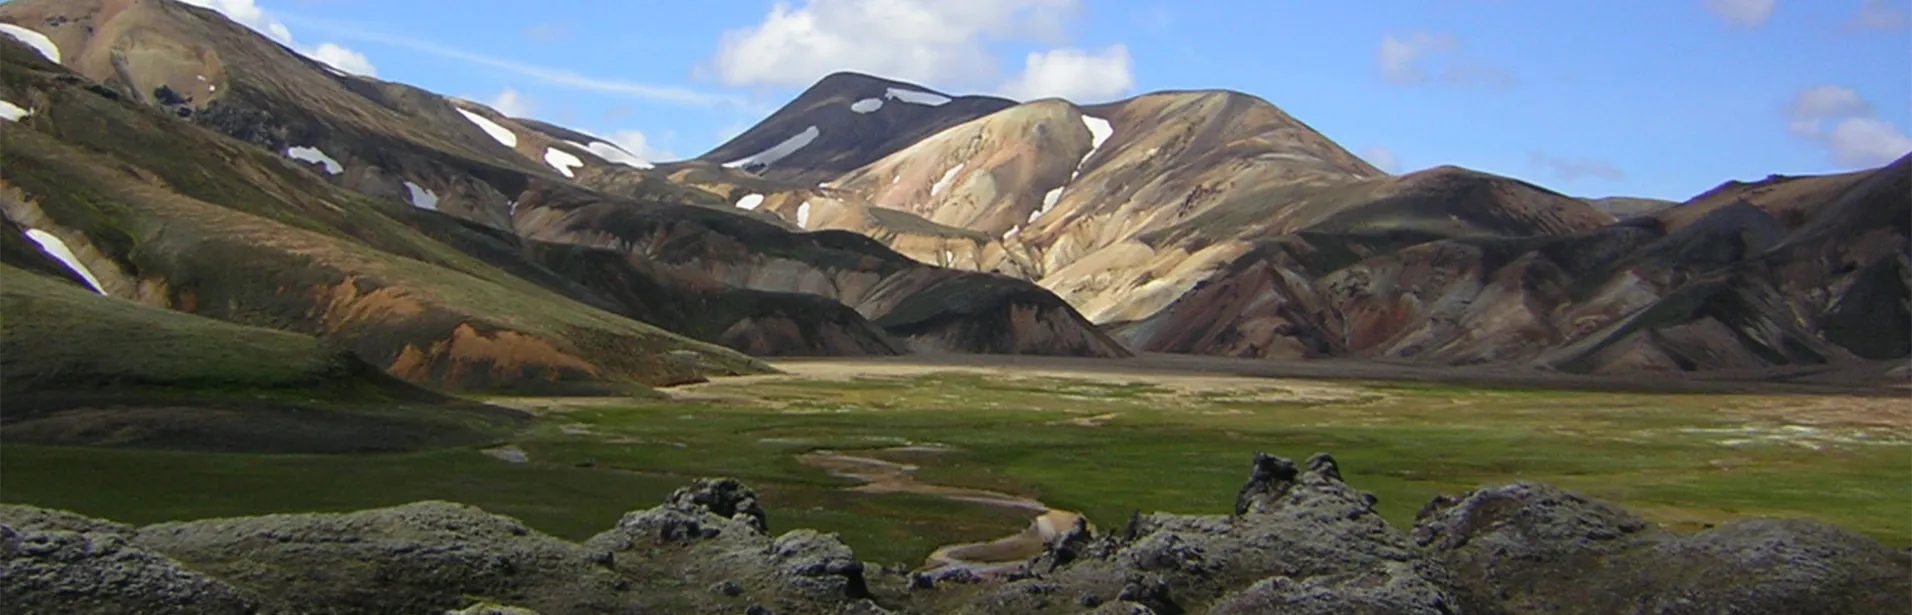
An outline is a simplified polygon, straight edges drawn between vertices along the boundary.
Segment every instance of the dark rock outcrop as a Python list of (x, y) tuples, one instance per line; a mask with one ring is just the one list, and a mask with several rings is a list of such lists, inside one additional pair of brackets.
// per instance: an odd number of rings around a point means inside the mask
[(134, 545), (130, 539), (135, 529), (62, 512), (17, 506), (0, 506), (0, 602), (8, 612), (85, 614), (138, 613), (169, 614), (250, 614), (258, 607), (254, 600), (229, 584), (188, 569), (169, 558)]
[(1786, 613), (1893, 613), (1912, 608), (1912, 555), (1840, 529), (1807, 521), (1746, 520), (1685, 537), (1661, 531), (1621, 508), (1543, 485), (1525, 483), (1487, 488), (1430, 502), (1408, 535), (1391, 528), (1375, 511), (1375, 497), (1346, 485), (1333, 458), (1319, 453), (1304, 463), (1258, 453), (1234, 516), (1137, 515), (1122, 531), (1098, 534), (1082, 523), (1053, 541), (1026, 571), (1006, 580), (938, 578), (864, 565), (836, 537), (800, 529), (772, 536), (757, 494), (734, 479), (704, 479), (674, 493), (660, 506), (627, 514), (616, 527), (579, 545), (540, 534), (514, 521), (466, 506), (431, 502), (346, 514), (279, 515), (130, 527), (32, 507), (0, 506), (0, 599), (23, 612), (100, 613), (305, 613), (316, 604), (333, 613), (568, 614), (653, 613), (812, 613), (856, 615), (899, 613), (989, 613), (1099, 615), (1245, 614)]
[(1616, 507), (1543, 485), (1524, 483), (1478, 490), (1461, 498), (1438, 498), (1422, 511), (1412, 533), (1414, 540), (1454, 573), (1454, 595), (1467, 613), (1739, 613), (1762, 612), (1808, 614), (1905, 612), (1912, 607), (1912, 556), (1839, 528), (1806, 521), (1762, 519), (1736, 521), (1686, 537), (1653, 528), (1637, 517)]
[(189, 566), (241, 586), (255, 588), (260, 595), (283, 605), (324, 605), (334, 613), (432, 613), (470, 606), (468, 597), (480, 597), (545, 613), (628, 613), (618, 605), (629, 602), (616, 575), (591, 561), (580, 546), (530, 530), (519, 522), (469, 506), (442, 502), (422, 502), (395, 507), (342, 514), (277, 515), (158, 524), (141, 528), (134, 539), (137, 545), (174, 557)]

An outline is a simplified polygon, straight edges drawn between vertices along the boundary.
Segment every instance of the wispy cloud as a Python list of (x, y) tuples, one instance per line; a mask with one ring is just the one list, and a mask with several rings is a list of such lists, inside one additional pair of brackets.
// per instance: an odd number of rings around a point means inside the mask
[(1892, 32), (1904, 31), (1912, 26), (1912, 18), (1907, 17), (1909, 12), (1887, 0), (1865, 0), (1859, 11), (1848, 24), (1850, 29)]
[(1852, 88), (1828, 84), (1804, 89), (1798, 92), (1786, 107), (1787, 129), (1795, 136), (1824, 147), (1839, 166), (1850, 168), (1865, 168), (1887, 164), (1912, 152), (1912, 140), (1895, 125), (1876, 116), (1873, 105)]
[(493, 97), (485, 101), (487, 105), (508, 117), (518, 118), (531, 117), (536, 110), (536, 105), (534, 101), (512, 88), (507, 87)]
[[(1439, 33), (1417, 32), (1405, 36), (1385, 35), (1377, 50), (1377, 59), (1382, 79), (1395, 85), (1412, 86), (1428, 84), (1438, 75), (1438, 83), (1459, 87), (1479, 86), (1505, 90), (1519, 84), (1519, 80), (1515, 75), (1480, 58), (1466, 54), (1461, 40), (1453, 35)], [(1430, 64), (1437, 65), (1439, 70), (1435, 70)]]
[(508, 72), (554, 85), (660, 102), (692, 106), (728, 106), (752, 108), (742, 97), (698, 91), (680, 87), (648, 84), (583, 75), (572, 71), (526, 63), (465, 50), (418, 38), (382, 31), (364, 24), (354, 24), (307, 16), (281, 13), (279, 17), (283, 21), (300, 27), (323, 32), (333, 37), (395, 47)]
[(1572, 182), (1585, 178), (1594, 178), (1612, 181), (1624, 180), (1624, 173), (1612, 164), (1604, 161), (1581, 158), (1577, 159), (1569, 159), (1557, 157), (1541, 152), (1536, 151), (1529, 154), (1532, 164), (1550, 173), (1562, 181)]
[(1704, 0), (1703, 4), (1706, 9), (1727, 22), (1741, 27), (1754, 28), (1764, 24), (1771, 16), (1775, 8), (1776, 0)]
[(1383, 146), (1375, 145), (1362, 150), (1360, 156), (1374, 166), (1389, 174), (1399, 173), (1401, 169), (1401, 164), (1397, 155), (1389, 149)]

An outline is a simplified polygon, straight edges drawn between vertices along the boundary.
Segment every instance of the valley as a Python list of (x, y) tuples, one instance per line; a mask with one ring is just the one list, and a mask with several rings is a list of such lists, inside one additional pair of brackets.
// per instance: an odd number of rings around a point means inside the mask
[[(1891, 127), (1850, 90), (1805, 90), (1784, 128), (1805, 147), (1869, 147), (1798, 175), (1718, 138), (1671, 158), (1676, 131), (1620, 144), (1698, 191), (1680, 199), (1568, 195), (1624, 175), (1603, 164), (1527, 151), (1563, 185), (1435, 160), (1417, 167), (1359, 140), (1417, 134), (1396, 120), (1423, 108), (1359, 96), (1376, 129), (1299, 117), (1327, 111), (1301, 66), (1272, 72), (1285, 102), (1214, 84), (1092, 96), (1042, 95), (900, 79), (820, 59), (798, 84), (724, 95), (606, 80), (336, 27), (411, 56), (441, 90), (390, 80), (337, 44), (299, 41), (251, 0), (11, 0), (0, 7), (0, 603), (27, 613), (584, 615), (949, 613), (1023, 615), (1892, 612), (1912, 604), (1912, 140), (1847, 134)], [(426, 68), (442, 61), (630, 104), (593, 114), (441, 88), (470, 74)], [(701, 153), (674, 155), (611, 122), (706, 123), (725, 114), (748, 116)], [(1469, 120), (1465, 104), (1427, 130), (1471, 127), (1434, 151), (1546, 136)], [(1387, 35), (1382, 63), (1459, 50)], [(627, 49), (567, 59), (649, 70)], [(1475, 65), (1454, 56), (1440, 87)]]
[[(1551, 483), (1625, 505), (1657, 524), (1688, 532), (1740, 518), (1773, 516), (1821, 519), (1895, 545), (1912, 545), (1912, 527), (1902, 512), (1912, 505), (1912, 470), (1899, 462), (1912, 453), (1912, 409), (1890, 392), (1624, 393), (1477, 387), (1432, 383), (1244, 377), (1105, 361), (1050, 361), (1010, 368), (925, 361), (800, 360), (773, 364), (785, 374), (737, 377), (666, 389), (656, 398), (487, 398), (491, 404), (527, 410), (538, 417), (533, 428), (485, 445), (371, 456), (268, 455), (117, 448), (80, 450), (10, 444), (0, 450), (0, 501), (50, 506), (129, 523), (288, 512), (356, 510), (429, 499), (456, 500), (515, 517), (555, 536), (579, 539), (698, 476), (735, 476), (759, 490), (774, 532), (803, 526), (836, 533), (869, 562), (916, 568), (941, 545), (992, 540), (1023, 530), (1036, 511), (993, 503), (960, 489), (1002, 492), (1082, 514), (1100, 528), (1118, 527), (1134, 512), (1228, 513), (1245, 453), (1258, 450), (1294, 456), (1329, 450), (1348, 467), (1347, 478), (1379, 496), (1378, 511), (1392, 523), (1408, 525), (1430, 497), (1519, 479)], [(861, 480), (838, 476), (803, 459), (821, 450), (914, 466), (912, 481), (944, 490), (857, 490)], [(503, 442), (525, 451), (525, 463), (509, 463), (480, 453)]]

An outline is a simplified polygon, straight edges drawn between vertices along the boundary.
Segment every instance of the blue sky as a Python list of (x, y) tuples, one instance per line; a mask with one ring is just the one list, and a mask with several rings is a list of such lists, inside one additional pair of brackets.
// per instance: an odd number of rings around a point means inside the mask
[(826, 72), (848, 68), (908, 80), (953, 93), (994, 93), (1024, 99), (1057, 94), (1090, 103), (1161, 89), (1228, 88), (1263, 97), (1378, 165), (1400, 173), (1448, 163), (1525, 179), (1572, 195), (1685, 199), (1729, 179), (1830, 172), (1880, 165), (1912, 149), (1912, 0), (1175, 0), (829, 0), (668, 2), (653, 0), (442, 0), (189, 0), (215, 7), (308, 53), (345, 67), (611, 137), (660, 159), (698, 155), (763, 117)]

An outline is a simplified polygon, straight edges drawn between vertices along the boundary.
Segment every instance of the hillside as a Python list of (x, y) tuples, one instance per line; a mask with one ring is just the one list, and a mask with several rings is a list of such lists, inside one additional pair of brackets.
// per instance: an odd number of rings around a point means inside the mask
[[(207, 10), (174, 2), (20, 2), (0, 6), (0, 19), (43, 30), (62, 52), (60, 66), (8, 37), (8, 99), (37, 110), (19, 123), (52, 139), (22, 135), (7, 182), (25, 187), (9, 217), (44, 219), (88, 258), (122, 259), (100, 265), (108, 290), (160, 305), (253, 324), (363, 341), (355, 350), (388, 370), (419, 383), (457, 389), (606, 387), (695, 381), (707, 375), (761, 371), (761, 365), (698, 340), (762, 355), (896, 353), (907, 348), (864, 315), (823, 297), (753, 291), (686, 268), (661, 268), (640, 253), (601, 254), (538, 243), (540, 194), (563, 193), (572, 205), (649, 208), (666, 217), (707, 215), (719, 199), (589, 135), (539, 122), (509, 118), (481, 105), (398, 84), (333, 72)], [(63, 190), (96, 167), (122, 164), (144, 169), (144, 182), (109, 196), (151, 221), (228, 215), (215, 210), (147, 208), (145, 199), (186, 200), (264, 218), (266, 237), (289, 231), (320, 244), (294, 244), (296, 265), (276, 255), (247, 257), (273, 272), (254, 281), (314, 289), (305, 299), (232, 309), (216, 301), (234, 290), (201, 256), (209, 246), (180, 244), (166, 266), (125, 262), (128, 243), (99, 234), (134, 234), (116, 218), (108, 227), (70, 221)], [(1098, 334), (1064, 306), (1050, 327), (1014, 327), (1009, 311), (963, 313), (976, 325), (1008, 335), (1060, 328), (1079, 338)], [(936, 347), (954, 352), (1004, 346), (1055, 354), (1040, 339), (1008, 339), (974, 347)], [(219, 277), (217, 297), (194, 288), (178, 299), (182, 278)], [(102, 113), (108, 125), (80, 123), (86, 113)], [(239, 250), (273, 250), (272, 242), (256, 242)], [(102, 186), (124, 185), (127, 178), (105, 177)], [(28, 168), (45, 168), (44, 177), (28, 178)], [(310, 259), (314, 248), (333, 258)]]
[(21, 255), (11, 254), (0, 267), (0, 375), (0, 392), (7, 398), (0, 431), (10, 444), (88, 444), (230, 451), (325, 452), (397, 450), (484, 442), (514, 430), (530, 418), (519, 412), (461, 401), (405, 384), (355, 356), (305, 335), (228, 323), (103, 296), (80, 284), (14, 267)]
[[(1903, 310), (1904, 234), (1891, 224), (1848, 229), (1827, 216), (1882, 220), (1908, 197), (1882, 189), (1896, 170), (1731, 182), (1682, 204), (1570, 197), (1531, 183), (1447, 165), (1390, 176), (1270, 102), (1229, 90), (1162, 91), (1097, 105), (953, 95), (905, 82), (841, 71), (827, 76), (739, 136), (690, 161), (650, 162), (588, 133), (399, 84), (337, 73), (205, 10), (173, 2), (19, 0), (0, 7), (0, 19), (43, 31), (62, 56), (57, 66), (9, 39), (6, 96), (32, 111), (7, 138), (8, 219), (64, 238), (109, 293), (199, 314), (335, 339), (392, 373), (434, 387), (603, 390), (762, 370), (748, 355), (880, 355), (923, 351), (1126, 357), (1137, 351), (1271, 358), (1347, 357), (1444, 365), (1499, 364), (1599, 373), (1841, 366), (1905, 357), (1906, 351), (1865, 334), (1854, 310)], [(212, 270), (210, 262), (242, 257), (251, 269)]]
[[(816, 167), (823, 186), (792, 185), (765, 174), (756, 185), (726, 194), (738, 207), (807, 229), (842, 229), (867, 235), (918, 261), (1035, 280), (1134, 350), (1287, 359), (1342, 356), (1439, 364), (1522, 364), (1584, 372), (1755, 370), (1777, 366), (1840, 365), (1907, 355), (1854, 339), (1825, 317), (1850, 292), (1864, 303), (1904, 296), (1890, 263), (1903, 235), (1872, 233), (1864, 256), (1841, 265), (1788, 264), (1786, 274), (1751, 273), (1767, 252), (1807, 226), (1873, 172), (1728, 184), (1686, 203), (1574, 198), (1525, 182), (1447, 165), (1390, 177), (1263, 100), (1227, 91), (1159, 92), (1088, 108), (1053, 98), (1010, 107), (941, 130), (855, 170), (832, 176)], [(1903, 206), (1910, 196), (1877, 194), (1852, 207), (1869, 212)], [(1831, 295), (1786, 279), (1832, 281)], [(1842, 266), (1874, 272), (1850, 282)], [(1613, 351), (1620, 338), (1642, 348)], [(783, 164), (783, 176), (799, 172), (795, 161)]]

